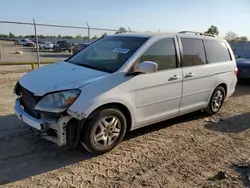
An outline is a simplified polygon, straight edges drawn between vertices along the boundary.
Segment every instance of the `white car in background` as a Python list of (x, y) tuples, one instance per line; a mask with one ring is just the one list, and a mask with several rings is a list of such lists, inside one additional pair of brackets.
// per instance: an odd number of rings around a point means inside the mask
[(53, 49), (54, 44), (52, 42), (46, 41), (44, 42), (40, 42), (39, 44), (39, 48), (42, 49)]
[(35, 43), (29, 39), (24, 39), (20, 40), (17, 44), (22, 46), (29, 47), (35, 47)]

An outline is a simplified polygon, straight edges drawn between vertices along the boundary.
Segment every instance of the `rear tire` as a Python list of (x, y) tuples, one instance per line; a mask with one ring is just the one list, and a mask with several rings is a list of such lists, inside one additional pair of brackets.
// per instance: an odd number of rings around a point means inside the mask
[(123, 139), (126, 132), (126, 125), (127, 127), (126, 119), (122, 112), (119, 110), (115, 108), (105, 108), (107, 109), (102, 109), (98, 110), (92, 115), (91, 115), (89, 121), (88, 119), (86, 123), (83, 127), (85, 128), (82, 131), (82, 137), (81, 141), (83, 146), (89, 151), (92, 153), (96, 154), (100, 154), (105, 153), (111, 150), (119, 144), (122, 140)]
[(221, 108), (223, 104), (226, 94), (225, 90), (222, 86), (218, 86), (214, 91), (211, 97), (210, 101), (208, 105), (204, 110), (206, 112), (211, 115), (216, 114)]

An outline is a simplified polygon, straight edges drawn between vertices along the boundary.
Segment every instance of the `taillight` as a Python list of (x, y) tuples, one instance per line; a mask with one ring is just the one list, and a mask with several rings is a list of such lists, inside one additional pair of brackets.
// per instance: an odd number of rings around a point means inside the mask
[(234, 72), (237, 77), (238, 71), (238, 69), (236, 65), (234, 68)]

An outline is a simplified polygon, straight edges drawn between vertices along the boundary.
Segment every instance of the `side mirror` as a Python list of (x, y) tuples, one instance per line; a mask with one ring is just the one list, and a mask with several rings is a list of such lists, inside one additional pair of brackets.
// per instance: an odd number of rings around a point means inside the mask
[(140, 72), (143, 73), (152, 73), (157, 71), (158, 69), (158, 64), (154, 62), (150, 61), (144, 61), (138, 65), (140, 66), (138, 67)]

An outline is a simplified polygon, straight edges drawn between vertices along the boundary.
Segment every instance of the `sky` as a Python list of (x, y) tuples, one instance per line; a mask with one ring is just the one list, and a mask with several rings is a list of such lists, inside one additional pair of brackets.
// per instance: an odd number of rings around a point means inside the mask
[[(86, 21), (92, 27), (116, 29), (121, 27), (129, 28), (134, 31), (146, 31), (175, 32), (187, 30), (203, 32), (213, 25), (217, 26), (220, 32), (219, 36), (224, 37), (226, 32), (231, 31), (235, 32), (240, 36), (247, 36), (250, 40), (250, 0), (160, 0), (80, 0), (9, 0), (1, 2), (0, 11), (0, 20), (9, 21), (15, 21), (32, 22), (32, 17), (38, 23), (68, 25), (79, 26), (86, 26)], [(80, 33), (83, 36), (87, 35), (87, 31), (82, 29), (71, 29), (46, 27), (38, 26), (38, 34), (49, 35), (70, 35), (75, 36)], [(33, 26), (27, 26), (11, 24), (6, 24), (0, 23), (0, 33), (7, 33), (11, 32), (17, 35), (34, 34)], [(91, 35), (100, 35), (106, 31), (92, 31)], [(114, 32), (106, 32), (110, 34)]]

